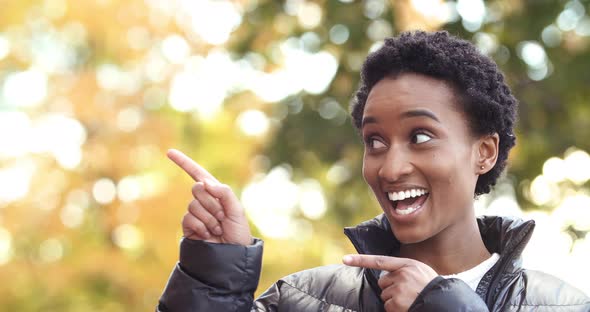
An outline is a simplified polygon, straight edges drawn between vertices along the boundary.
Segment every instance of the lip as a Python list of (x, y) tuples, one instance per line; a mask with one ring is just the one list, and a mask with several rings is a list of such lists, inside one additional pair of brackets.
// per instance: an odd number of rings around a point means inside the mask
[(391, 218), (391, 220), (397, 223), (407, 223), (414, 222), (419, 216), (429, 203), (430, 193), (426, 194), (427, 197), (423, 204), (419, 208), (412, 212), (406, 215), (400, 215), (395, 212), (391, 201), (386, 197), (387, 205), (387, 213)]

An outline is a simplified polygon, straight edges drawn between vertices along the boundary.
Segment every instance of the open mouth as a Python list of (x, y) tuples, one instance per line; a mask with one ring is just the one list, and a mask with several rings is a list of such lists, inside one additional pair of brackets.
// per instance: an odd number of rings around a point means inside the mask
[(393, 192), (388, 192), (387, 195), (392, 204), (393, 210), (396, 214), (401, 215), (407, 215), (421, 208), (424, 203), (427, 199), (429, 195), (429, 191), (425, 189), (410, 189), (405, 191)]

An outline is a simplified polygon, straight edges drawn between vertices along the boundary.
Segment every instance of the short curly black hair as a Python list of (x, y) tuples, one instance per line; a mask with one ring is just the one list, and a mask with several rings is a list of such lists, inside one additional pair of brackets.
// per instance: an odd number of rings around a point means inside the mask
[(370, 91), (384, 77), (395, 77), (403, 73), (417, 73), (444, 80), (452, 86), (461, 105), (469, 120), (469, 126), (475, 135), (487, 135), (497, 133), (499, 137), (498, 159), (494, 167), (484, 175), (479, 176), (475, 190), (475, 196), (488, 193), (505, 168), (509, 152), (516, 142), (513, 128), (516, 121), (518, 103), (505, 82), (503, 75), (494, 61), (479, 52), (475, 46), (469, 42), (450, 35), (447, 31), (428, 32), (417, 31), (413, 32), (405, 32), (396, 37), (386, 39), (382, 47), (367, 56), (361, 70), (361, 82), (351, 106), (351, 115), (354, 126), (360, 131), (365, 104)]

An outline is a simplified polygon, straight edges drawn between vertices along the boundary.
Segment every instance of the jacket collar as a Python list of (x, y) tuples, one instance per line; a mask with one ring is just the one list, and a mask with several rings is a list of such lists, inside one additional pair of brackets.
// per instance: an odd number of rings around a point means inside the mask
[[(496, 216), (480, 216), (477, 220), (482, 238), (488, 250), (492, 253), (496, 252), (500, 254), (496, 272), (513, 272), (521, 267), (521, 255), (533, 232), (535, 225), (534, 220), (525, 221), (516, 218)], [(384, 255), (393, 256), (399, 253), (400, 242), (394, 236), (387, 218), (382, 214), (375, 218), (364, 222), (354, 227), (345, 227), (344, 232), (351, 241), (358, 253), (363, 254)], [(366, 277), (373, 290), (380, 294), (380, 290), (377, 283), (380, 272), (376, 270), (366, 270)], [(494, 282), (491, 275), (486, 281), (485, 290)], [(478, 288), (478, 293), (482, 294)]]

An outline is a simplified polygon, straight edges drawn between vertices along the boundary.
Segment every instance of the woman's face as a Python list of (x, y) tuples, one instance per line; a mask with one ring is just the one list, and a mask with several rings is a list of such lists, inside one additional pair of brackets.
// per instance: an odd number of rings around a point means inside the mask
[(384, 78), (373, 87), (368, 97), (363, 113), (362, 132), (365, 144), (363, 176), (373, 191), (392, 227), (394, 235), (404, 244), (417, 243), (438, 236), (443, 232), (459, 234), (461, 226), (473, 221), (473, 199), (479, 165), (477, 161), (477, 140), (471, 133), (465, 116), (455, 98), (452, 88), (444, 81), (418, 74), (406, 73), (394, 78)]

